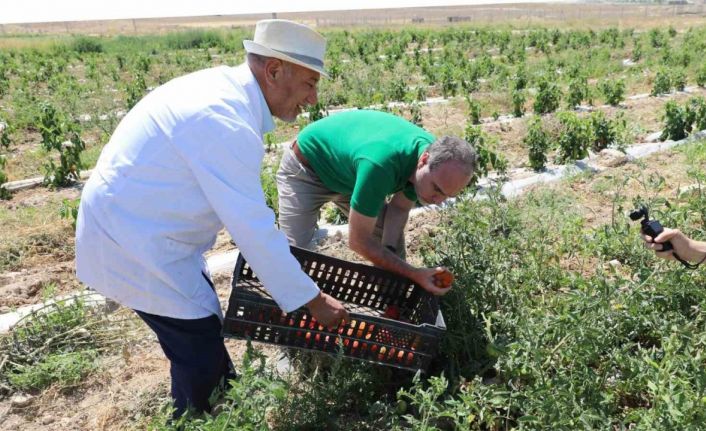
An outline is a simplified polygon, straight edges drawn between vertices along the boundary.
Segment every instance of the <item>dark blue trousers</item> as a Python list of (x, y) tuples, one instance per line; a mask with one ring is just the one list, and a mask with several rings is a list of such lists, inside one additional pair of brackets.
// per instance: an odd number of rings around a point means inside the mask
[(150, 314), (134, 310), (156, 334), (163, 351), (170, 362), (171, 392), (175, 408), (174, 417), (177, 418), (189, 409), (197, 413), (210, 412), (209, 398), (215, 388), (226, 383), (235, 377), (231, 360), (225, 347), (221, 331), (221, 323), (218, 317), (214, 315), (199, 319), (178, 319)]

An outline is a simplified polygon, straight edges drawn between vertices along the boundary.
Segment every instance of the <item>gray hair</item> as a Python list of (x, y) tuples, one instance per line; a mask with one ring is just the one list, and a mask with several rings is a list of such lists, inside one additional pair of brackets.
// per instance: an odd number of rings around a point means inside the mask
[(430, 170), (433, 170), (443, 163), (452, 161), (460, 165), (467, 175), (472, 175), (476, 168), (477, 156), (475, 149), (466, 141), (457, 137), (449, 136), (443, 136), (431, 144), (426, 150), (429, 154), (428, 164)]
[(264, 56), (259, 54), (251, 53), (247, 53), (247, 60), (248, 64), (252, 66), (259, 65), (264, 65), (264, 63), (271, 57)]
[[(247, 57), (246, 57), (248, 65), (253, 67), (262, 68), (268, 60), (276, 58), (253, 53), (247, 53)], [(289, 73), (291, 70), (291, 63), (284, 60), (276, 59), (283, 63), (286, 73)]]

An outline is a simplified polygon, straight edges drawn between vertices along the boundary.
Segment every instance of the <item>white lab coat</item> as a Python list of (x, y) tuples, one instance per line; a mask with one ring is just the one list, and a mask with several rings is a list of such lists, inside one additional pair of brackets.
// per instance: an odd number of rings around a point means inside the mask
[(203, 253), (211, 248), (220, 229), (225, 226), (264, 285), (283, 310), (290, 311), (303, 305), (318, 294), (318, 288), (290, 254), (286, 237), (275, 226), (274, 212), (266, 206), (260, 179), (260, 170), (264, 153), (262, 134), (275, 128), (270, 112), (257, 82), (247, 64), (234, 67), (223, 66), (199, 71), (173, 80), (153, 90), (124, 117), (101, 154), (97, 165), (83, 190), (76, 229), (76, 266), (78, 279), (90, 287), (125, 306), (148, 313), (182, 319), (202, 318), (212, 314), (222, 317), (219, 301), (204, 276), (207, 270)]

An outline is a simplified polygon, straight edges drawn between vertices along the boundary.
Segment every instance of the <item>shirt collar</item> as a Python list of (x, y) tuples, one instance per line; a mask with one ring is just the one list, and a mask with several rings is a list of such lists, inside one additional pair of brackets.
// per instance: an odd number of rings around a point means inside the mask
[(275, 123), (263, 93), (255, 77), (246, 62), (240, 65), (235, 69), (240, 78), (241, 83), (248, 93), (256, 98), (257, 98), (261, 116), (260, 129), (262, 134), (272, 131), (275, 127)]

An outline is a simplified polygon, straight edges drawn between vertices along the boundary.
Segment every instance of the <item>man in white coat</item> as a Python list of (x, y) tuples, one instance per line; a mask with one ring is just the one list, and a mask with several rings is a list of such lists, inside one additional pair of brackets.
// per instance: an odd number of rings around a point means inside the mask
[(248, 61), (237, 67), (220, 66), (179, 77), (153, 90), (124, 117), (107, 144), (83, 190), (76, 231), (76, 262), (78, 278), (93, 289), (135, 311), (156, 334), (171, 366), (172, 390), (177, 417), (190, 408), (198, 412), (211, 410), (207, 399), (216, 386), (231, 375), (232, 366), (221, 335), (222, 311), (202, 255), (214, 245), (217, 233), (224, 225), (275, 301), (287, 312), (305, 305), (323, 325), (335, 325), (349, 317), (344, 307), (330, 296), (322, 293), (290, 253), (286, 236), (276, 229), (274, 212), (267, 207), (259, 176), (264, 152), (262, 135), (274, 128), (273, 116), (292, 122), (305, 106), (316, 103), (318, 78), (322, 75), (326, 40), (311, 28), (287, 20), (266, 20), (257, 23), (254, 41), (244, 41)]

